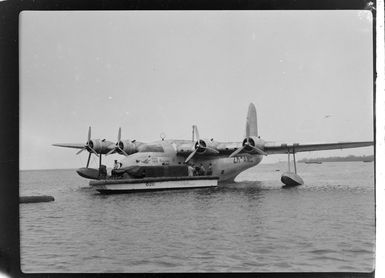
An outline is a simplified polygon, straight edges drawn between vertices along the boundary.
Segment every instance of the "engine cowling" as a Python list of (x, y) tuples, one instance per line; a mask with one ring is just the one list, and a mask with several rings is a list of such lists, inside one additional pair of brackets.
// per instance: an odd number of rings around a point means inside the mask
[[(118, 142), (118, 145), (120, 149), (124, 150), (125, 153), (129, 155), (134, 153), (138, 152), (138, 147), (136, 143), (129, 140), (123, 140)], [(117, 152), (120, 154), (124, 154), (118, 149)]]
[(216, 147), (217, 146), (216, 142), (215, 144), (212, 139), (210, 140), (202, 140), (200, 139), (197, 127), (193, 124), (193, 141), (195, 136), (196, 136), (197, 140), (194, 145), (194, 151), (186, 158), (185, 163), (186, 163), (191, 159), (197, 154), (199, 155), (204, 154), (218, 154), (219, 152)]
[(216, 144), (210, 140), (203, 140), (201, 139), (195, 143), (194, 147), (197, 151), (198, 154), (213, 154), (218, 153), (216, 150)]
[(256, 147), (263, 150), (264, 146), (263, 141), (259, 138), (254, 136), (250, 136), (250, 137), (244, 139), (242, 143), (242, 146), (244, 146), (244, 151), (250, 153), (254, 153), (255, 151), (256, 150), (251, 147), (250, 146)]
[(89, 147), (93, 149), (96, 153), (101, 154), (106, 154), (111, 149), (107, 148), (113, 143), (109, 141), (97, 139), (92, 139), (87, 142)]

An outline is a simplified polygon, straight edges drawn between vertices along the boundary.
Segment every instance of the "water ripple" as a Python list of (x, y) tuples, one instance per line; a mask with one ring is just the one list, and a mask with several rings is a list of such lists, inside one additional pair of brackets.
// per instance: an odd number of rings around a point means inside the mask
[(277, 165), (262, 165), (242, 173), (237, 182), (216, 188), (191, 190), (150, 192), (107, 196), (98, 194), (71, 170), (21, 172), (21, 196), (36, 192), (55, 196), (55, 202), (20, 206), (21, 265), (24, 272), (217, 272), (225, 271), (236, 272), (281, 272), (294, 271), (298, 272), (325, 271), (331, 272), (372, 271), (374, 266), (375, 234), (373, 173), (369, 165), (347, 164), (329, 165), (325, 163), (317, 167), (300, 165), (306, 185), (284, 190), (279, 181), (280, 173), (276, 172)]

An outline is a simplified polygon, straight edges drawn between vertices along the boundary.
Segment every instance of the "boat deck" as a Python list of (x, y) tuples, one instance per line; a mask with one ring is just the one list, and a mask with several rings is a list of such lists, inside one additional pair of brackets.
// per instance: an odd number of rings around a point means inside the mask
[(96, 185), (117, 184), (129, 184), (142, 183), (157, 182), (178, 181), (185, 181), (192, 180), (190, 181), (209, 180), (217, 180), (220, 178), (217, 176), (179, 176), (175, 177), (157, 177), (135, 178), (131, 178), (127, 179), (121, 178), (112, 178), (100, 180), (94, 180), (90, 181), (90, 185)]
[(145, 191), (165, 190), (186, 189), (199, 188), (216, 187), (218, 184), (219, 176), (179, 176), (177, 177), (151, 177), (141, 178), (117, 179), (109, 178), (111, 179), (98, 180), (90, 181), (90, 185), (102, 194), (123, 193)]

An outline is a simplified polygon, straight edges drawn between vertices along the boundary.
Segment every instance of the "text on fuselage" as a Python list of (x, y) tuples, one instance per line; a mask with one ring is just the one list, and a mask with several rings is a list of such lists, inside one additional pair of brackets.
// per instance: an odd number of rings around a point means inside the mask
[(253, 162), (253, 161), (252, 157), (248, 156), (237, 156), (233, 157), (233, 163), (246, 163), (251, 162), (249, 163)]

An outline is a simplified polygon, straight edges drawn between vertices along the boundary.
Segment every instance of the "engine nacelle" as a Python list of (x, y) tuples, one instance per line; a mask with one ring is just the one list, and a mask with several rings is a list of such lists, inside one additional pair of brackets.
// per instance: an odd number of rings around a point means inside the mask
[[(137, 144), (136, 144), (129, 140), (123, 140), (125, 141), (120, 141), (118, 144), (120, 149), (124, 150), (128, 155), (138, 152), (138, 149)], [(123, 154), (118, 150), (116, 151), (120, 154)]]
[[(255, 151), (254, 149), (249, 146), (250, 145), (258, 148), (263, 150), (264, 147), (263, 140), (262, 140), (259, 138), (254, 136), (250, 136), (250, 137), (244, 139), (242, 143), (242, 146), (246, 146), (245, 147), (244, 151), (254, 153)], [(248, 141), (249, 145), (247, 143)]]
[(109, 141), (97, 139), (93, 139), (88, 142), (89, 147), (90, 147), (95, 150), (96, 153), (101, 154), (106, 154), (111, 149), (107, 148), (113, 143)]
[(214, 150), (216, 150), (216, 146), (217, 144), (210, 140), (204, 140), (200, 139), (199, 142), (200, 143), (196, 142), (194, 148), (197, 149), (197, 153), (200, 154), (214, 154), (218, 153)]

